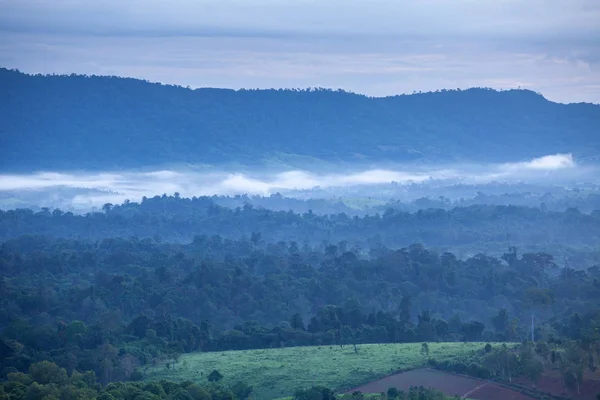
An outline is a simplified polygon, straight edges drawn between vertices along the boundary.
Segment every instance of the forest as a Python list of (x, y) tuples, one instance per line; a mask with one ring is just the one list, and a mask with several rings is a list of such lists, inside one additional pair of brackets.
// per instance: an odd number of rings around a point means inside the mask
[(452, 90), (377, 98), (341, 91), (322, 89), (294, 90), (259, 90), (191, 89), (120, 77), (69, 75), (27, 75), (16, 70), (0, 69), (0, 105), (4, 118), (0, 118), (0, 156), (5, 171), (70, 170), (74, 167), (85, 170), (110, 170), (172, 164), (218, 164), (255, 165), (270, 161), (293, 163), (302, 160), (306, 163), (329, 162), (339, 166), (343, 163), (402, 162), (514, 162), (562, 152), (573, 153), (579, 160), (598, 156), (597, 122), (600, 118), (600, 106), (586, 103), (564, 105), (548, 101), (542, 95), (526, 90), (499, 91), (482, 88)]
[(310, 210), (304, 213), (271, 210), (247, 204), (233, 208), (218, 205), (211, 197), (182, 198), (177, 193), (172, 196), (165, 195), (142, 199), (140, 203), (127, 201), (121, 205), (105, 204), (102, 211), (80, 214), (45, 208), (37, 212), (27, 209), (0, 211), (0, 239), (4, 240), (32, 233), (56, 237), (99, 240), (108, 237), (127, 237), (149, 238), (177, 243), (189, 242), (197, 235), (219, 235), (225, 238), (238, 239), (259, 233), (266, 242), (295, 241), (299, 246), (343, 242), (358, 252), (369, 253), (381, 247), (398, 248), (417, 243), (430, 247), (457, 252), (460, 256), (488, 252), (499, 255), (511, 246), (550, 253), (561, 260), (565, 257), (574, 258), (581, 268), (591, 267), (600, 241), (600, 210), (584, 213), (572, 207), (562, 211), (552, 211), (542, 207), (502, 205), (474, 205), (449, 209), (431, 208), (411, 212), (389, 207), (384, 212), (359, 216), (342, 213), (318, 215)]
[[(558, 368), (573, 387), (581, 383), (584, 370), (596, 370), (600, 316), (600, 265), (582, 265), (556, 258), (544, 251), (527, 252), (517, 244), (538, 241), (541, 233), (549, 240), (572, 245), (575, 254), (598, 241), (599, 213), (584, 214), (575, 209), (559, 212), (519, 206), (472, 206), (464, 208), (422, 210), (415, 213), (390, 210), (381, 215), (354, 216), (280, 212), (246, 206), (233, 209), (218, 205), (209, 198), (186, 199), (174, 194), (115, 205), (107, 204), (102, 212), (80, 215), (58, 210), (10, 210), (0, 212), (0, 310), (2, 376), (8, 379), (3, 388), (11, 399), (26, 391), (89, 390), (108, 396), (111, 390), (144, 391), (143, 384), (114, 385), (119, 382), (143, 380), (147, 370), (162, 364), (176, 369), (180, 356), (185, 353), (306, 346), (358, 346), (369, 343), (470, 342), (525, 342), (522, 359), (533, 350)], [(431, 247), (431, 243), (449, 245), (474, 244), (479, 241), (506, 244), (500, 256), (479, 253), (466, 257)], [(473, 367), (431, 363), (437, 368), (467, 372), (484, 377), (506, 375), (489, 361), (499, 349)], [(191, 382), (162, 390), (200, 391)], [(521, 361), (515, 361), (514, 374), (532, 370)], [(510, 227), (511, 240), (498, 236), (499, 226)], [(526, 347), (531, 336), (536, 338), (536, 348)], [(538, 321), (531, 332), (532, 315)], [(212, 386), (203, 391), (224, 389)]]

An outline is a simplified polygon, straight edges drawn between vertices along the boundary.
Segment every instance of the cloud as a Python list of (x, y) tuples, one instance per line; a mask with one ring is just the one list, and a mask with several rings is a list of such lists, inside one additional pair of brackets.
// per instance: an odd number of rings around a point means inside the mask
[(119, 75), (193, 87), (265, 88), (319, 86), (345, 89), (377, 96), (460, 87), (487, 86), (504, 89), (520, 86), (541, 92), (549, 99), (563, 102), (600, 101), (600, 2), (593, 0), (552, 1), (538, 0), (508, 0), (488, 1), (466, 0), (328, 0), (324, 1), (304, 0), (127, 0), (0, 0), (0, 65), (36, 73), (73, 73)]
[(550, 2), (542, 0), (510, 0), (488, 1), (462, 0), (425, 0), (416, 2), (408, 0), (330, 0), (324, 1), (302, 0), (170, 0), (105, 0), (101, 2), (86, 0), (4, 0), (0, 5), (0, 26), (8, 30), (36, 30), (41, 32), (116, 35), (162, 35), (237, 36), (324, 35), (359, 36), (370, 35), (398, 35), (419, 38), (443, 35), (464, 38), (476, 35), (499, 38), (522, 37), (527, 36), (532, 38), (559, 37), (564, 39), (581, 38), (600, 32), (597, 22), (600, 18), (600, 6), (596, 0), (572, 0), (568, 2)]
[(537, 170), (546, 170), (550, 171), (568, 168), (574, 168), (576, 165), (573, 159), (572, 154), (558, 154), (554, 155), (550, 155), (534, 159), (529, 162), (515, 164), (513, 168), (520, 169), (518, 168)]
[(301, 170), (285, 171), (277, 173), (240, 173), (224, 171), (203, 171), (191, 170), (111, 173), (75, 174), (46, 172), (26, 175), (0, 175), (0, 191), (24, 196), (29, 195), (31, 191), (51, 191), (57, 188), (81, 188), (96, 189), (91, 193), (75, 193), (71, 202), (77, 207), (98, 207), (107, 202), (119, 203), (127, 199), (138, 201), (144, 196), (150, 197), (164, 193), (172, 194), (178, 192), (183, 196), (254, 194), (267, 195), (279, 192), (293, 196), (299, 191), (318, 188), (335, 192), (336, 188), (353, 188), (357, 191), (367, 193), (375, 186), (395, 182), (401, 185), (430, 183), (449, 185), (458, 183), (483, 184), (494, 181), (513, 182), (522, 181), (556, 183), (580, 178), (595, 179), (596, 173), (577, 164), (570, 154), (556, 154), (538, 158), (525, 162), (502, 164), (438, 166), (399, 166), (387, 169), (374, 169), (344, 173), (325, 173), (317, 171)]
[(546, 54), (516, 53), (500, 49), (491, 51), (485, 42), (447, 45), (440, 47), (428, 42), (419, 43), (388, 39), (368, 40), (364, 38), (355, 41), (335, 40), (244, 38), (168, 37), (98, 37), (46, 35), (42, 38), (34, 34), (10, 33), (0, 37), (0, 65), (33, 73), (76, 73), (126, 76), (194, 87), (262, 88), (283, 87), (323, 87), (340, 88), (370, 95), (381, 96), (418, 91), (485, 86), (503, 89), (519, 86), (542, 92), (548, 99), (567, 102), (600, 102), (600, 69), (567, 59), (549, 58)]

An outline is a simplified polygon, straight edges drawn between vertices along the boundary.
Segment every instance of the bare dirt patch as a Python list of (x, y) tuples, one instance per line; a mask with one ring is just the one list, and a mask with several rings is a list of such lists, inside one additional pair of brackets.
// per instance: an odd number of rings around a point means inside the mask
[(489, 383), (485, 385), (464, 396), (472, 399), (489, 400), (530, 400), (534, 398), (526, 395), (510, 389), (498, 385), (493, 383)]
[[(584, 378), (582, 383), (580, 386), (580, 395), (574, 390), (567, 390), (566, 392), (560, 371), (550, 369), (546, 369), (543, 374), (537, 382), (536, 387), (537, 390), (543, 393), (547, 393), (552, 395), (565, 397), (582, 400), (594, 400), (598, 397), (595, 396), (600, 393), (600, 378), (597, 374), (593, 374), (588, 371), (584, 374)], [(514, 382), (524, 387), (531, 388), (532, 386), (531, 382), (523, 378), (517, 378)]]
[(473, 399), (490, 400), (530, 400), (533, 398), (493, 383), (473, 378), (450, 374), (440, 371), (428, 369), (416, 369), (383, 378), (366, 384), (351, 390), (347, 392), (358, 391), (365, 393), (377, 393), (386, 392), (388, 388), (392, 387), (406, 391), (412, 386), (422, 386), (428, 388), (433, 388), (441, 391), (448, 395), (456, 395)]

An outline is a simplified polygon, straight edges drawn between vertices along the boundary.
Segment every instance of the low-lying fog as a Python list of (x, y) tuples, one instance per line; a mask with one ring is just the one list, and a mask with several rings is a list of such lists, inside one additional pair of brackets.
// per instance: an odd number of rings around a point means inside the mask
[(384, 200), (409, 200), (422, 196), (424, 189), (428, 196), (440, 197), (440, 188), (458, 184), (483, 185), (498, 182), (508, 185), (526, 182), (543, 185), (577, 185), (583, 182), (597, 184), (596, 166), (579, 165), (571, 154), (554, 154), (523, 162), (485, 165), (419, 166), (398, 165), (384, 168), (352, 169), (344, 173), (338, 172), (314, 171), (309, 168), (275, 172), (253, 171), (240, 172), (191, 167), (143, 171), (117, 171), (98, 173), (45, 172), (30, 174), (0, 174), (0, 209), (30, 207), (34, 205), (84, 211), (98, 208), (107, 203), (120, 203), (125, 200), (138, 201), (144, 196), (150, 197), (158, 194), (179, 192), (182, 197), (210, 195), (231, 195), (242, 194), (267, 196), (276, 192), (288, 197), (309, 198), (334, 198), (348, 196), (366, 196)]

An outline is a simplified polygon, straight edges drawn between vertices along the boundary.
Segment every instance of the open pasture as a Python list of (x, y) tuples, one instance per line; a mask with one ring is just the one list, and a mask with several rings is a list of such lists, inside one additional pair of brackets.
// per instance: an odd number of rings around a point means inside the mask
[[(198, 382), (206, 382), (208, 374), (215, 368), (224, 376), (223, 383), (232, 384), (238, 381), (246, 382), (254, 387), (255, 398), (259, 400), (279, 398), (292, 395), (296, 389), (319, 385), (327, 386), (338, 391), (343, 391), (392, 374), (396, 372), (422, 367), (426, 364), (426, 358), (421, 352), (421, 343), (408, 344), (378, 344), (360, 345), (357, 353), (352, 346), (318, 346), (219, 352), (184, 354), (175, 367), (170, 369), (160, 366), (149, 371), (147, 379), (191, 380)], [(450, 360), (468, 361), (482, 350), (486, 343), (429, 343), (429, 356), (439, 361)]]

